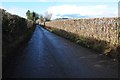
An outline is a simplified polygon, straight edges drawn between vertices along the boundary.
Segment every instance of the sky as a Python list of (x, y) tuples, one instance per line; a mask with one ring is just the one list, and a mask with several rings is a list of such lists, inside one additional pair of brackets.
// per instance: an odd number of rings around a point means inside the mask
[[(88, 18), (99, 17), (117, 17), (118, 15), (118, 4), (119, 0), (103, 0), (105, 1), (101, 0), (34, 0), (34, 3), (33, 0), (2, 0), (0, 4), (0, 8), (7, 10), (7, 12), (11, 12), (10, 13), (18, 15), (22, 17), (26, 18), (26, 11), (28, 10), (36, 12), (39, 14), (43, 15), (46, 13), (44, 12), (52, 13), (52, 19), (59, 18), (61, 18), (62, 15), (64, 15), (79, 14), (81, 16), (87, 16)], [(64, 17), (69, 17), (67, 16), (66, 16)]]

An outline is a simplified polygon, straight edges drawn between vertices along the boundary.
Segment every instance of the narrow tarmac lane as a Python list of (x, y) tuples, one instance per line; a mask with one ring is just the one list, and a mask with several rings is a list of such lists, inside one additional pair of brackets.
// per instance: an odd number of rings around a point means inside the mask
[(6, 69), (3, 70), (3, 78), (117, 78), (118, 76), (118, 66), (117, 62), (113, 61), (113, 60), (96, 53), (71, 42), (52, 33), (51, 33), (37, 25), (33, 35), (32, 37), (23, 51), (21, 51), (17, 56), (16, 55)]

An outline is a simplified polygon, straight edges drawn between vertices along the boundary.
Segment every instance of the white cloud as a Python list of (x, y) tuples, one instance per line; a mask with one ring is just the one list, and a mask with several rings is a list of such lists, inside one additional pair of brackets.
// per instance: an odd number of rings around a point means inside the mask
[(17, 15), (21, 16), (22, 17), (26, 18), (26, 11), (29, 9), (21, 8), (16, 8), (10, 7), (12, 8), (6, 8), (8, 9), (3, 8), (6, 10), (7, 10), (7, 12)]
[(112, 6), (102, 5), (84, 6), (70, 5), (61, 5), (59, 6), (53, 6), (48, 8), (47, 10), (48, 12), (53, 14), (53, 17), (51, 18), (56, 18), (57, 16), (55, 15), (61, 14), (59, 15), (70, 14), (80, 14), (82, 16), (97, 17), (111, 17), (115, 16), (116, 18), (118, 11), (117, 13), (117, 9), (115, 7), (113, 8)]

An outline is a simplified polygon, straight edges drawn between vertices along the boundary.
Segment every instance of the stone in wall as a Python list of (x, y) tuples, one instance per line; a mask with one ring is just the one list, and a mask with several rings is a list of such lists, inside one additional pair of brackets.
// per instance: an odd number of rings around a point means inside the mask
[(111, 43), (109, 44), (118, 44), (118, 25), (115, 25), (119, 22), (117, 20), (119, 19), (115, 17), (116, 18), (100, 18), (84, 19), (78, 19), (68, 20), (64, 20), (54, 21), (46, 22), (46, 26), (52, 27), (64, 30), (70, 32), (86, 37), (89, 37), (94, 38), (99, 40), (103, 40), (109, 42)]

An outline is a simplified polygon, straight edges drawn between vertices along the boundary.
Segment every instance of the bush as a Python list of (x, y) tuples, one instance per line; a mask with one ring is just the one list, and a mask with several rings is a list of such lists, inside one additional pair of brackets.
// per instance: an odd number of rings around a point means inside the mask
[(20, 43), (25, 40), (28, 35), (29, 37), (32, 32), (34, 27), (33, 22), (27, 20), (23, 18), (16, 15), (13, 15), (9, 13), (2, 9), (1, 12), (2, 10), (2, 17), (3, 15), (2, 24), (2, 49), (3, 55), (4, 55), (11, 52), (12, 51), (14, 51), (17, 46), (20, 46)]

